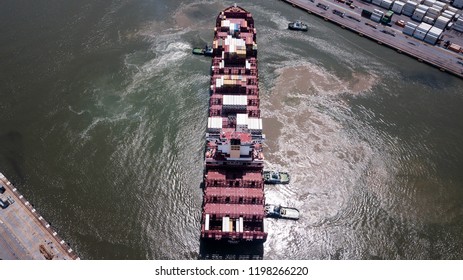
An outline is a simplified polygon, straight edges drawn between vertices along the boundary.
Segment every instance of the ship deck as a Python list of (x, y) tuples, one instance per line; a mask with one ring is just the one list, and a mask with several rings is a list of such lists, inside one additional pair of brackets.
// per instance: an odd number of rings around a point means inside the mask
[[(442, 71), (445, 71), (463, 79), (463, 55), (438, 46), (434, 46), (402, 33), (402, 28), (396, 25), (388, 26), (382, 25), (360, 15), (362, 9), (367, 9), (371, 11), (375, 8), (386, 12), (386, 10), (378, 6), (360, 1), (354, 1), (354, 10), (343, 4), (335, 1), (319, 0), (288, 0), (281, 0), (303, 10), (323, 18), (325, 20), (339, 25), (341, 28), (350, 30), (357, 33), (361, 36), (376, 41), (378, 44), (390, 47), (400, 53), (406, 54), (416, 59), (421, 62), (425, 62), (436, 67)], [(444, 36), (445, 40), (450, 39), (452, 42), (463, 46), (463, 35), (453, 30), (444, 30)], [(343, 18), (333, 13), (333, 9), (339, 10), (352, 17), (358, 20), (354, 20), (348, 17)], [(393, 22), (399, 19), (416, 23), (408, 17), (401, 15), (393, 15)], [(330, 7), (327, 11), (316, 6), (319, 2)], [(388, 31), (392, 32), (395, 36), (383, 32)]]
[(11, 183), (11, 182), (0, 173), (0, 184), (5, 188), (5, 192), (0, 195), (0, 200), (14, 202), (4, 209), (0, 207), (0, 259), (40, 259), (38, 260), (51, 259), (59, 260), (68, 259), (78, 259), (77, 255), (41, 215), (37, 211), (30, 202), (25, 199)]

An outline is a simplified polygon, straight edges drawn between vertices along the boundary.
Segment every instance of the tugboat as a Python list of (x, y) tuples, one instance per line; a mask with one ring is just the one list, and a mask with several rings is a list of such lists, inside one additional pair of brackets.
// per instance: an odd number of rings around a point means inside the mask
[(308, 31), (308, 26), (300, 21), (296, 21), (288, 24), (288, 29), (292, 30), (301, 31)]
[(265, 207), (265, 212), (267, 217), (276, 218), (280, 218), (298, 220), (300, 216), (300, 213), (298, 209), (289, 207), (284, 207), (280, 205), (270, 204), (266, 204)]
[(203, 48), (193, 48), (193, 49), (192, 53), (196, 55), (212, 56), (213, 52), (213, 48), (207, 45)]
[(269, 184), (288, 184), (290, 181), (290, 177), (289, 173), (285, 172), (271, 171), (264, 171), (263, 174), (264, 179), (264, 183)]

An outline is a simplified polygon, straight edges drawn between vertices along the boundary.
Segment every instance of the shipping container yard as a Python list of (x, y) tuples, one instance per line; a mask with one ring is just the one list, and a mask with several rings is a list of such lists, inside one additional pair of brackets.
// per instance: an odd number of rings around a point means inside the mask
[(0, 172), (0, 259), (29, 259), (48, 260), (79, 259), (76, 253), (72, 250), (67, 242), (63, 240), (53, 228), (38, 212), (30, 202), (26, 200), (6, 177)]
[[(463, 77), (463, 19), (462, 15), (463, 0), (455, 0), (453, 3), (433, 0), (415, 1), (369, 0), (364, 1), (340, 0), (282, 0), (294, 6), (321, 17), (325, 20), (338, 24), (344, 29), (348, 29), (372, 40), (415, 58), (459, 77)], [(322, 6), (327, 8), (319, 8)]]

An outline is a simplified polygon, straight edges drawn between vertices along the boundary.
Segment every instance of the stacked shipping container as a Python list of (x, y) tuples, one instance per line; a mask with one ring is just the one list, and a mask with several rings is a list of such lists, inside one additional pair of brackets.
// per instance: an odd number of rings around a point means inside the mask
[(256, 33), (253, 19), (250, 13), (235, 5), (226, 9), (217, 16), (213, 45), (209, 115), (206, 139), (204, 190), (201, 231), (201, 238), (206, 240), (245, 241), (265, 242), (267, 235), (264, 226), (264, 207), (265, 201), (262, 176), (263, 162), (262, 143), (265, 137), (262, 133), (262, 121), (260, 117), (259, 100)]

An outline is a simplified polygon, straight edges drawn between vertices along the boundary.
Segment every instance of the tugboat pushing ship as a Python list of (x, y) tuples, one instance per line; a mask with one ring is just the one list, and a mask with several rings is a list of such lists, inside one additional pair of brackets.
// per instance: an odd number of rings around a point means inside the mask
[(201, 243), (234, 243), (250, 245), (260, 244), (260, 249), (267, 238), (267, 234), (264, 223), (265, 213), (265, 206), (263, 171), (264, 160), (262, 144), (266, 137), (262, 133), (262, 120), (260, 116), (256, 32), (252, 15), (236, 5), (221, 11), (217, 18), (212, 49), (212, 58), (209, 114), (206, 138), (206, 144), (201, 232)]

